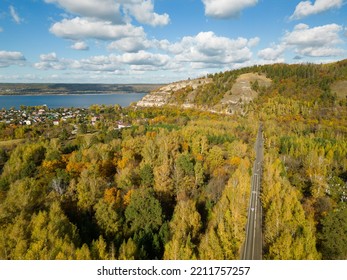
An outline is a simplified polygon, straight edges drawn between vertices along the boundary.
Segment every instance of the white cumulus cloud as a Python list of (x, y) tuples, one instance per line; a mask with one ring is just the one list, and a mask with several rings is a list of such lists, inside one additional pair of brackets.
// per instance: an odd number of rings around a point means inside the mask
[(131, 36), (135, 37), (138, 36), (144, 36), (144, 31), (142, 27), (136, 27), (130, 24), (116, 25), (109, 21), (93, 20), (85, 18), (76, 17), (72, 19), (65, 19), (52, 25), (50, 32), (59, 37), (75, 40), (79, 40), (83, 39), (90, 38), (105, 40), (113, 40)]
[(278, 61), (284, 53), (286, 49), (286, 46), (283, 44), (279, 44), (281, 45), (275, 45), (271, 47), (263, 49), (258, 52), (258, 57), (267, 61)]
[(40, 60), (43, 61), (56, 61), (58, 60), (57, 57), (56, 53), (54, 52), (46, 54), (41, 54), (40, 56)]
[(154, 6), (152, 2), (153, 1), (145, 1), (139, 0), (141, 1), (124, 1), (129, 3), (124, 5), (125, 9), (126, 10), (132, 15), (134, 16), (137, 21), (143, 24), (147, 24), (153, 26), (162, 26), (166, 25), (170, 22), (170, 18), (168, 14), (164, 13), (165, 14), (160, 15), (154, 12)]
[(65, 63), (59, 62), (53, 62), (45, 61), (42, 61), (35, 63), (34, 66), (36, 69), (43, 70), (47, 70), (51, 69), (56, 70), (64, 70), (66, 69), (66, 65), (63, 64)]
[(303, 1), (298, 4), (293, 14), (290, 18), (291, 20), (301, 19), (305, 17), (323, 12), (332, 9), (337, 8), (341, 8), (343, 4), (343, 0), (317, 0), (313, 3), (310, 1)]
[(282, 56), (288, 51), (294, 51), (296, 55), (296, 59), (304, 57), (312, 57), (316, 58), (321, 57), (333, 57), (342, 56), (346, 53), (342, 47), (343, 41), (341, 37), (344, 30), (342, 26), (335, 24), (331, 24), (313, 27), (312, 28), (305, 24), (297, 24), (292, 31), (287, 31), (278, 44), (262, 50), (258, 52), (258, 57), (267, 61), (274, 61), (283, 60)]
[(114, 41), (108, 45), (108, 50), (120, 50), (120, 51), (133, 53), (138, 52), (142, 50), (150, 48), (153, 44), (153, 43), (143, 37), (127, 37), (116, 41)]
[(170, 57), (164, 54), (152, 53), (144, 51), (140, 51), (136, 53), (125, 53), (121, 55), (112, 54), (108, 55), (90, 56), (92, 57), (84, 58), (79, 60), (75, 59), (69, 59), (59, 58), (55, 55), (49, 54), (42, 54), (40, 57), (40, 61), (34, 64), (34, 68), (41, 70), (80, 70), (88, 72), (115, 72), (119, 73), (129, 71), (129, 69), (140, 71), (140, 69), (162, 70), (170, 63)]
[(5, 51), (0, 51), (0, 68), (8, 67), (12, 65), (22, 65), (26, 60), (24, 56), (21, 52)]
[(112, 72), (122, 70), (123, 66), (119, 63), (119, 58), (115, 55), (112, 54), (108, 56), (104, 55), (98, 56), (94, 56), (87, 58), (79, 60), (74, 60), (70, 62), (69, 66), (71, 69), (75, 69), (87, 71), (108, 72)]
[(79, 42), (75, 42), (71, 47), (72, 49), (77, 50), (83, 50), (81, 51), (89, 50), (89, 49), (88, 45), (85, 42), (81, 41), (77, 41)]
[(120, 6), (119, 1), (109, 0), (45, 0), (46, 3), (52, 3), (56, 4), (61, 7), (66, 11), (72, 13), (77, 14), (84, 17), (96, 18), (104, 20), (111, 21), (115, 23), (122, 23), (122, 17), (120, 11)]
[(338, 46), (343, 42), (339, 35), (343, 31), (342, 27), (336, 24), (330, 24), (311, 28), (305, 24), (298, 24), (292, 32), (287, 32), (284, 37), (283, 41), (287, 46), (294, 47), (297, 53), (301, 55), (316, 57), (321, 57), (336, 56), (344, 54), (344, 50)]
[[(59, 21), (52, 24), (49, 30), (55, 36), (75, 41), (70, 48), (77, 50), (88, 50), (89, 48), (85, 42), (87, 39), (95, 39), (99, 40), (112, 41), (108, 46), (108, 50), (117, 50), (127, 52), (135, 53), (151, 47), (153, 43), (146, 39), (146, 34), (143, 27), (138, 25), (138, 23), (154, 26), (162, 26), (170, 23), (170, 18), (168, 14), (159, 14), (154, 11), (154, 0), (56, 0), (43, 0), (47, 3), (54, 4), (62, 8), (67, 12), (67, 16)], [(133, 18), (137, 21), (137, 25), (132, 23)]]
[(58, 5), (66, 11), (84, 17), (97, 19), (105, 21), (110, 21), (115, 24), (119, 24), (124, 23), (125, 19), (121, 12), (124, 12), (128, 15), (133, 16), (139, 23), (146, 24), (153, 26), (158, 26), (167, 25), (170, 20), (169, 15), (165, 13), (161, 15), (154, 12), (154, 7), (153, 0), (45, 0), (46, 3), (52, 3)]
[(42, 70), (52, 70), (50, 69), (57, 70), (64, 70), (68, 69), (70, 64), (71, 64), (71, 60), (64, 59), (60, 59), (56, 54), (57, 53), (54, 52), (46, 54), (41, 54), (40, 57), (40, 61), (36, 63), (34, 63), (34, 67), (37, 69)]
[(164, 66), (170, 61), (170, 57), (167, 55), (161, 54), (157, 54), (144, 51), (141, 51), (137, 53), (126, 53), (119, 57), (120, 61), (126, 64), (133, 65), (147, 65), (161, 67), (159, 66)]
[(152, 53), (144, 51), (141, 51), (137, 53), (127, 53), (120, 55), (111, 54), (107, 56), (106, 55), (96, 56), (91, 57), (84, 59), (71, 61), (69, 67), (73, 69), (81, 69), (87, 71), (112, 72), (121, 70), (126, 71), (127, 67), (139, 69), (143, 69), (144, 67), (158, 70), (164, 67), (169, 63), (170, 59), (168, 55)]
[(186, 36), (179, 42), (172, 44), (163, 44), (166, 42), (162, 42), (162, 47), (175, 55), (175, 60), (182, 62), (188, 62), (192, 63), (192, 66), (197, 68), (209, 66), (210, 67), (221, 67), (237, 63), (244, 63), (250, 60), (252, 56), (250, 48), (255, 46), (259, 42), (259, 38), (254, 38), (250, 39), (242, 38), (233, 39), (218, 36), (211, 31), (209, 32), (201, 32), (195, 36)]
[(258, 2), (258, 0), (202, 0), (202, 1), (205, 6), (205, 14), (208, 16), (218, 18), (230, 18), (239, 16), (241, 11), (245, 9), (246, 8), (256, 5)]

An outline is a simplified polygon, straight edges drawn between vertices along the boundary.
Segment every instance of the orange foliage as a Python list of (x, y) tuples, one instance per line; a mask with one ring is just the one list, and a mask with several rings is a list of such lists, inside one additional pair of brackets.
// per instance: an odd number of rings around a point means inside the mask
[(134, 190), (129, 190), (125, 195), (123, 199), (124, 203), (124, 206), (126, 206), (130, 204), (132, 195), (134, 192)]
[(241, 162), (241, 158), (236, 156), (236, 157), (231, 158), (230, 161), (230, 165), (235, 166), (239, 166), (240, 162)]
[(79, 162), (69, 162), (66, 167), (66, 171), (70, 173), (81, 173), (82, 171), (85, 167), (85, 163)]
[(121, 194), (120, 190), (118, 190), (114, 187), (112, 188), (106, 189), (104, 193), (104, 201), (110, 204), (114, 203), (118, 205), (121, 203)]
[(167, 120), (166, 116), (158, 116), (156, 117), (149, 121), (149, 122), (151, 125), (159, 123), (166, 122), (166, 118)]
[(62, 157), (62, 162), (66, 164), (68, 163), (70, 158), (72, 154), (63, 154)]
[(197, 153), (196, 160), (199, 161), (203, 161), (204, 160), (204, 156), (203, 155), (199, 153), (198, 155)]
[(182, 147), (183, 151), (188, 152), (189, 150), (189, 146), (188, 142), (184, 141), (182, 144)]
[(50, 161), (45, 160), (42, 162), (42, 166), (44, 170), (48, 173), (53, 172), (58, 168), (62, 168), (63, 167), (63, 163), (62, 162), (58, 160), (54, 160)]
[(120, 159), (117, 163), (118, 168), (123, 169), (126, 167), (129, 161), (129, 159), (125, 157), (125, 158)]
[(147, 131), (146, 133), (146, 137), (149, 138), (154, 139), (156, 137), (157, 133), (158, 132), (152, 131)]

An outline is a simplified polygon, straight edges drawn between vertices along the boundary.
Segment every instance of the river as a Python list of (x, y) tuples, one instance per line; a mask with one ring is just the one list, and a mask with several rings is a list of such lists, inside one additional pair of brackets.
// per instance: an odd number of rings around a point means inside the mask
[(129, 93), (125, 94), (85, 94), (63, 95), (18, 95), (8, 96), (4, 95), (0, 96), (0, 109), (4, 108), (9, 109), (12, 107), (19, 109), (21, 105), (30, 106), (35, 106), (46, 105), (50, 108), (71, 108), (69, 107), (87, 108), (92, 105), (96, 104), (103, 105), (113, 105), (118, 104), (123, 107), (129, 106), (132, 102), (136, 102), (142, 99), (145, 95), (145, 93)]

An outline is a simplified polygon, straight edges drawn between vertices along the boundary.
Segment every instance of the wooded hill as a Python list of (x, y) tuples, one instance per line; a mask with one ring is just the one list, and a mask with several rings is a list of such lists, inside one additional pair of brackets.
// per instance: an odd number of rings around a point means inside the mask
[(283, 64), (256, 66), (225, 72), (209, 75), (204, 78), (182, 81), (165, 86), (154, 91), (143, 99), (138, 105), (146, 107), (169, 105), (177, 105), (190, 108), (197, 108), (205, 110), (211, 110), (226, 113), (244, 112), (248, 104), (258, 97), (259, 94), (268, 94), (272, 92), (277, 92), (286, 97), (309, 100), (322, 99), (326, 100), (331, 99), (342, 100), (346, 100), (347, 96), (347, 77), (346, 68), (347, 60), (336, 63), (316, 65), (314, 64), (307, 64), (289, 65)]
[[(94, 125), (82, 126), (77, 118), (54, 128), (39, 124), (29, 127), (0, 125), (0, 137), (7, 145), (0, 145), (0, 259), (239, 259), (245, 237), (245, 231), (255, 139), (259, 123), (263, 122), (265, 145), (262, 203), (264, 210), (264, 259), (347, 259), (347, 104), (343, 85), (347, 79), (347, 61), (324, 65), (289, 65), (281, 64), (252, 67), (208, 76), (210, 81), (195, 88), (194, 103), (209, 107), (219, 103), (241, 75), (250, 73), (271, 79), (271, 85), (261, 86), (255, 80), (251, 86), (258, 96), (242, 107), (242, 114), (216, 114), (200, 109), (182, 109), (184, 103), (156, 108), (131, 107), (127, 108), (94, 106), (88, 110), (90, 115), (97, 114), (100, 120)], [(113, 129), (118, 119), (132, 126), (121, 130)], [(72, 125), (78, 125), (77, 136), (68, 136)], [(169, 98), (180, 98), (178, 92)]]

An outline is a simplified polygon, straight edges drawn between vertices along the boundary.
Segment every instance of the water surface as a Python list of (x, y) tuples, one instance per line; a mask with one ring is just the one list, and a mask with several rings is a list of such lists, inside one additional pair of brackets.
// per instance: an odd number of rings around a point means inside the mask
[(123, 107), (129, 106), (132, 102), (136, 102), (143, 98), (147, 94), (143, 93), (128, 93), (126, 94), (87, 94), (65, 95), (26, 95), (4, 96), (0, 96), (0, 109), (3, 108), (9, 109), (12, 107), (19, 109), (21, 105), (30, 106), (35, 106), (46, 105), (50, 108), (60, 108), (62, 107), (67, 108), (74, 107), (83, 108), (87, 108), (93, 104), (106, 105), (113, 105), (118, 104)]

